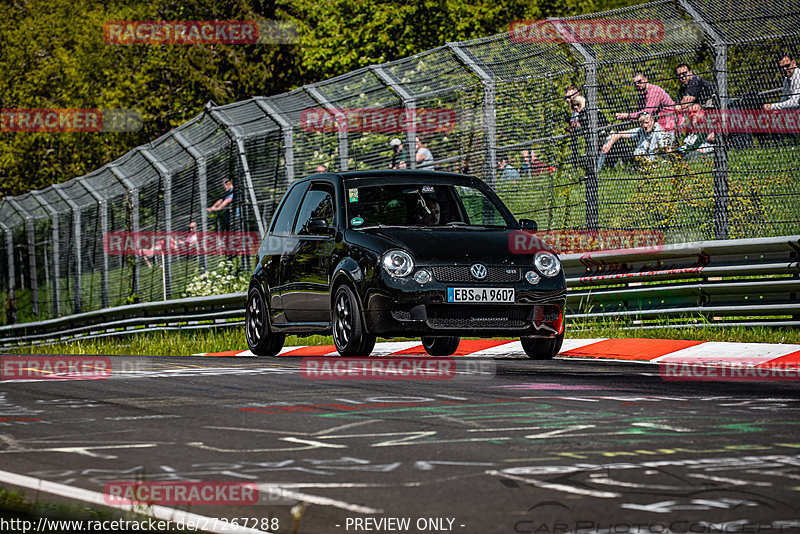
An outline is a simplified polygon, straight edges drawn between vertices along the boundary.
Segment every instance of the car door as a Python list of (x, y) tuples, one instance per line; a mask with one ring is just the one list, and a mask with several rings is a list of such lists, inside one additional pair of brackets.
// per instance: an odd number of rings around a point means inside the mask
[(288, 290), (288, 285), (290, 281), (286, 279), (286, 271), (285, 267), (288, 260), (287, 252), (291, 253), (296, 246), (292, 232), (300, 205), (309, 184), (300, 182), (289, 189), (273, 220), (267, 237), (262, 244), (262, 247), (267, 247), (262, 256), (262, 267), (267, 273), (270, 291), (269, 298), (270, 308), (274, 324), (281, 324), (287, 322), (284, 312), (283, 296)]
[(330, 322), (329, 284), (329, 259), (334, 247), (333, 234), (308, 228), (312, 219), (324, 219), (331, 232), (335, 229), (335, 195), (333, 186), (325, 181), (312, 184), (306, 193), (299, 209), (292, 234), (292, 253), (287, 257), (284, 267), (287, 284), (282, 298), (287, 320), (291, 322), (315, 323)]

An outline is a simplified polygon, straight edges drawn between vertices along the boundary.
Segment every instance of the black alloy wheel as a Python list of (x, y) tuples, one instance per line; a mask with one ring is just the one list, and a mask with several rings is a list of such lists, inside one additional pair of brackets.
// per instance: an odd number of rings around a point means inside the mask
[(376, 337), (366, 333), (362, 322), (359, 301), (350, 287), (346, 285), (342, 285), (337, 288), (333, 302), (332, 327), (335, 346), (341, 356), (368, 356), (374, 348)]
[(248, 294), (248, 298), (245, 317), (245, 334), (250, 351), (259, 356), (273, 356), (279, 353), (285, 341), (285, 334), (278, 334), (271, 331), (265, 300), (261, 290), (257, 286), (251, 288)]

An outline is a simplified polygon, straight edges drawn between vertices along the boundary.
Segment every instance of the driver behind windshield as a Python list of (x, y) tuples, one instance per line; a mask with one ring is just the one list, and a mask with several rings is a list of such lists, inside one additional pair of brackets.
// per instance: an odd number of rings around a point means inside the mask
[(441, 207), (436, 199), (420, 197), (420, 198), (417, 204), (417, 210), (415, 223), (427, 226), (435, 226), (440, 224), (441, 216)]

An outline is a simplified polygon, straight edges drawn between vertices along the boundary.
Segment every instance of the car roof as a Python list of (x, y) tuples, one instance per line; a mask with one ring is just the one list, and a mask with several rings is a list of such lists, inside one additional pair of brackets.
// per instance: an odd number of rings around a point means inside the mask
[(388, 185), (403, 180), (422, 181), (433, 184), (485, 184), (481, 180), (475, 177), (461, 174), (436, 171), (408, 170), (368, 170), (364, 171), (354, 171), (334, 173), (327, 173), (311, 175), (303, 178), (298, 181), (313, 181), (321, 178), (331, 180), (341, 179), (350, 182), (354, 181), (360, 185)]

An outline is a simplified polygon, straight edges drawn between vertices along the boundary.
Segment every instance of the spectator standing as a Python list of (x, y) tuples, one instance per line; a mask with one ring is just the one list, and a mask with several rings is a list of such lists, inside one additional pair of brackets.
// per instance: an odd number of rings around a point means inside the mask
[[(576, 95), (572, 100), (572, 108), (575, 115), (574, 126), (571, 132), (571, 137), (572, 157), (575, 164), (581, 166), (588, 174), (589, 166), (590, 152), (593, 147), (588, 146), (589, 136), (589, 116), (585, 98), (580, 95)], [(614, 158), (612, 165), (616, 163), (617, 160), (627, 156), (632, 159), (632, 148), (629, 142), (624, 142), (615, 146), (611, 153)], [(609, 127), (609, 123), (604, 113), (599, 110), (597, 112), (598, 144), (596, 150), (599, 150), (602, 146), (602, 133)], [(586, 148), (586, 153), (583, 157), (578, 154), (578, 139), (583, 137)], [(601, 169), (598, 165), (597, 172)]]
[(790, 53), (784, 53), (779, 60), (779, 67), (785, 77), (782, 87), (782, 97), (778, 103), (768, 104), (763, 104), (763, 109), (768, 110), (779, 110), (800, 108), (800, 72), (797, 68), (796, 61)]
[(393, 138), (390, 142), (392, 153), (389, 169), (401, 169), (400, 163), (405, 161), (404, 147), (402, 141), (398, 138)]
[(426, 142), (421, 137), (417, 136), (416, 139), (416, 155), (417, 169), (422, 170), (435, 170), (435, 162), (431, 151), (427, 147)]
[(572, 122), (577, 118), (577, 114), (572, 110), (572, 102), (573, 98), (577, 96), (581, 96), (579, 89), (575, 86), (568, 86), (565, 90), (564, 99), (566, 103), (569, 108), (569, 115), (567, 121), (567, 129), (569, 130), (572, 125)]
[(224, 231), (229, 230), (231, 221), (231, 211), (230, 207), (234, 200), (234, 188), (232, 182), (228, 177), (223, 182), (223, 186), (225, 190), (221, 197), (215, 201), (213, 205), (207, 208), (207, 212), (211, 213), (216, 212), (223, 212), (218, 217), (218, 224), (219, 230)]
[(499, 177), (499, 182), (506, 183), (516, 184), (520, 177), (519, 173), (510, 163), (507, 155), (503, 154), (498, 157), (498, 168), (502, 171)]
[(682, 63), (675, 68), (676, 75), (681, 85), (678, 92), (676, 100), (677, 104), (674, 109), (678, 112), (694, 103), (696, 103), (706, 108), (713, 107), (712, 95), (714, 94), (714, 88), (712, 84), (699, 76), (694, 74), (686, 63)]
[[(615, 118), (619, 120), (632, 119), (638, 119), (642, 114), (647, 113), (656, 119), (665, 113), (670, 113), (674, 111), (675, 102), (671, 98), (664, 89), (654, 84), (649, 83), (648, 78), (641, 72), (637, 72), (633, 78), (633, 84), (639, 94), (637, 111), (629, 113), (616, 113)], [(661, 126), (668, 126), (666, 123)]]
[(521, 173), (531, 179), (531, 165), (530, 154), (527, 149), (522, 151), (522, 158)]
[(657, 153), (670, 150), (674, 142), (674, 133), (666, 131), (649, 113), (641, 113), (638, 119), (640, 127), (622, 132), (612, 134), (602, 147), (598, 163), (598, 173), (606, 157), (611, 150), (615, 143), (621, 139), (633, 139), (636, 145), (634, 156), (644, 158), (653, 162)]

